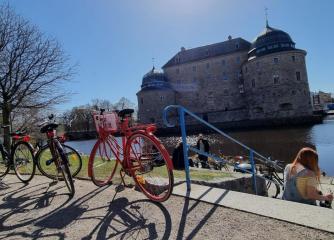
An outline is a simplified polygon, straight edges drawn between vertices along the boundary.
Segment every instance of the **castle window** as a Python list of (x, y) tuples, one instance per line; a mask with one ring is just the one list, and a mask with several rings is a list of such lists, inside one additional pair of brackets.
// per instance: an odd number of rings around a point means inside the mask
[(196, 70), (196, 66), (193, 66), (192, 68), (193, 72), (196, 72), (197, 68)]
[(154, 118), (150, 118), (151, 123), (155, 123), (155, 119)]
[(274, 84), (278, 84), (279, 82), (279, 75), (273, 75), (274, 83)]
[(210, 69), (210, 64), (208, 62), (206, 65), (207, 70), (209, 67)]
[(295, 62), (295, 56), (293, 56), (291, 57), (293, 62)]
[(245, 68), (245, 72), (247, 73), (248, 72), (248, 68), (246, 66)]
[(292, 110), (293, 108), (291, 103), (284, 103), (279, 105), (280, 110), (287, 111), (288, 110)]
[(244, 85), (243, 84), (239, 84), (239, 91), (240, 93), (244, 93)]
[(237, 48), (235, 49), (239, 49), (239, 43), (236, 43), (235, 47)]
[(223, 92), (226, 97), (227, 95), (228, 97), (229, 93), (228, 89), (224, 89), (224, 90)]
[(300, 72), (296, 72), (296, 80), (299, 81), (301, 80), (301, 76)]
[(294, 90), (292, 90), (291, 94), (294, 95), (296, 95), (296, 91)]
[(228, 80), (228, 76), (227, 76), (226, 72), (223, 72), (223, 80)]
[(263, 113), (263, 108), (261, 107), (256, 107), (253, 109), (254, 113)]
[(252, 88), (255, 88), (256, 83), (255, 85), (255, 79), (252, 79), (251, 85), (252, 83)]
[(237, 57), (236, 60), (237, 63), (240, 63), (240, 57)]
[(206, 56), (209, 56), (209, 50), (206, 50)]
[(279, 60), (279, 59), (275, 57), (274, 59), (274, 63), (276, 63), (277, 64)]
[(160, 100), (163, 101), (164, 100), (164, 96), (160, 96)]
[(141, 98), (141, 104), (143, 104), (143, 98)]
[(178, 67), (176, 70), (176, 74), (179, 74), (180, 71)]
[(225, 60), (221, 60), (223, 61), (221, 62), (224, 67), (226, 63)]

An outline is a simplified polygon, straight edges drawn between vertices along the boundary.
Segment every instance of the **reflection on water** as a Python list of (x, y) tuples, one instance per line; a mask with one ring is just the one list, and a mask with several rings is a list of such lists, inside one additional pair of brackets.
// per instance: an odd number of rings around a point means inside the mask
[[(334, 116), (330, 116), (325, 119), (323, 124), (315, 125), (311, 127), (305, 127), (277, 129), (273, 129), (238, 131), (228, 132), (231, 136), (246, 145), (252, 148), (264, 156), (269, 156), (273, 159), (277, 159), (287, 163), (291, 162), (299, 150), (301, 148), (305, 146), (316, 148), (319, 155), (320, 167), (328, 174), (334, 176), (334, 163), (333, 159), (334, 147)], [(236, 144), (221, 135), (214, 134), (204, 136), (209, 140), (210, 146), (210, 151), (215, 154), (222, 153), (225, 155), (248, 155), (249, 153)], [(88, 140), (86, 141), (74, 141), (67, 143), (85, 154), (89, 154), (96, 140)], [(160, 138), (170, 153), (172, 153), (173, 149), (181, 139), (178, 135), (177, 137), (162, 137)], [(197, 135), (189, 135), (187, 139), (188, 144), (196, 145)]]

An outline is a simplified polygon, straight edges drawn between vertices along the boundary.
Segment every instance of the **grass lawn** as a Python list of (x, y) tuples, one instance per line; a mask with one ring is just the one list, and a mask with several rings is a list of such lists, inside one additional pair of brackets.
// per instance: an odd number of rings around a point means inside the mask
[[(191, 179), (196, 180), (209, 181), (223, 178), (232, 176), (231, 174), (226, 172), (218, 171), (212, 171), (205, 169), (206, 170), (195, 169), (197, 170), (190, 169), (190, 175)], [(82, 161), (82, 168), (77, 177), (87, 179), (91, 179), (88, 175), (88, 167), (89, 155), (81, 155)], [(104, 160), (104, 166), (98, 169), (101, 176), (108, 177), (115, 164), (115, 161), (105, 162)], [(160, 167), (154, 167), (153, 171), (149, 172), (151, 176), (158, 176), (167, 177), (167, 173), (165, 170), (165, 166)], [(179, 170), (173, 170), (174, 178), (177, 179), (185, 179), (185, 171)], [(119, 172), (121, 168), (118, 166), (113, 179), (113, 182), (121, 182), (121, 180)], [(51, 158), (49, 153), (42, 157), (45, 159)], [(49, 166), (49, 170), (55, 171), (53, 164)], [(125, 182), (132, 182), (132, 180), (127, 177)], [(71, 162), (75, 162), (76, 159), (72, 159), (69, 157)], [(41, 174), (37, 170), (36, 174), (37, 173)]]

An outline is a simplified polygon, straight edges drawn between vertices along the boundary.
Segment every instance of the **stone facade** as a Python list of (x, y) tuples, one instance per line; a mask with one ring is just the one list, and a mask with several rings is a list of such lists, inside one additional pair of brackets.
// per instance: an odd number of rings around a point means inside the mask
[(232, 39), (231, 37), (224, 42), (187, 50), (183, 48), (163, 66), (163, 71), (158, 71), (154, 68), (144, 76), (141, 90), (137, 93), (138, 101), (138, 117), (141, 122), (154, 122), (163, 127), (162, 112), (164, 107), (173, 104), (181, 105), (212, 123), (218, 123), (235, 121), (286, 118), (290, 118), (313, 115), (305, 61), (306, 52), (295, 48), (295, 44), (287, 33), (267, 26), (252, 44), (241, 38)]
[(250, 119), (306, 116), (312, 115), (312, 108), (306, 68), (305, 59), (306, 52), (302, 50), (292, 50), (266, 55), (249, 61), (244, 64), (242, 68), (244, 83), (244, 96), (248, 105)]

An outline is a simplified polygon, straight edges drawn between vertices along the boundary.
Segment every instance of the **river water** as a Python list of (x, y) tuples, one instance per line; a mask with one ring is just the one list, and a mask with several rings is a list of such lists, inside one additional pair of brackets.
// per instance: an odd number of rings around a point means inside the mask
[[(325, 118), (323, 124), (319, 124), (312, 126), (305, 127), (281, 128), (273, 129), (233, 131), (226, 132), (231, 136), (246, 145), (252, 148), (256, 151), (264, 156), (268, 157), (289, 163), (293, 160), (299, 149), (305, 146), (308, 146), (316, 149), (319, 155), (319, 163), (322, 171), (326, 172), (329, 176), (334, 176), (334, 114)], [(241, 155), (248, 155), (249, 153), (236, 144), (221, 135), (215, 134), (204, 135), (208, 140), (210, 144), (210, 151), (215, 154), (220, 153), (230, 156)], [(82, 152), (82, 153), (89, 154), (96, 140), (86, 140), (84, 141), (71, 141), (67, 143)], [(162, 137), (160, 138), (170, 153), (172, 153), (173, 149), (180, 138), (179, 136), (175, 137)], [(189, 135), (187, 138), (188, 144), (196, 145), (197, 135)]]

